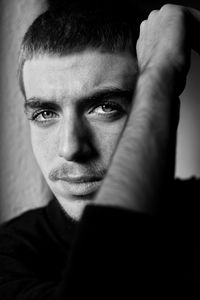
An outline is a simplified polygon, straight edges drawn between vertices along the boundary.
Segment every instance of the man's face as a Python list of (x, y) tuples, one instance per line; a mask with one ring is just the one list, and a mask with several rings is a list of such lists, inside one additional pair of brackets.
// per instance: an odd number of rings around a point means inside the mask
[(30, 122), (32, 144), (34, 153), (39, 165), (48, 184), (65, 211), (75, 219), (79, 218), (85, 205), (92, 200), (101, 185), (125, 124), (130, 109), (137, 70), (136, 60), (127, 52), (115, 54), (89, 51), (68, 55), (63, 57), (44, 55), (26, 62), (24, 68), (24, 83), (26, 94), (25, 108)]

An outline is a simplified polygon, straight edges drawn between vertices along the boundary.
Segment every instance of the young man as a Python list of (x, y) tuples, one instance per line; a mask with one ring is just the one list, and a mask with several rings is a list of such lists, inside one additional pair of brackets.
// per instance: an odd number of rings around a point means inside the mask
[(30, 211), (2, 226), (0, 248), (0, 295), (5, 299), (70, 299), (79, 295), (90, 297), (109, 295), (115, 296), (122, 292), (130, 293), (134, 296), (139, 286), (144, 288), (139, 292), (145, 293), (149, 284), (148, 293), (155, 293), (160, 286), (169, 292), (175, 284), (177, 289), (187, 281), (194, 285), (199, 283), (200, 275), (197, 266), (199, 254), (198, 242), (199, 194), (198, 180), (193, 180), (183, 183), (174, 179), (174, 167), (179, 105), (179, 95), (183, 91), (189, 66), (191, 47), (199, 53), (200, 47), (190, 34), (194, 27), (199, 28), (200, 13), (193, 9), (170, 5), (163, 6), (160, 10), (154, 11), (141, 24), (138, 38), (137, 12), (131, 11), (125, 14), (116, 8), (87, 6), (78, 3), (61, 10), (48, 11), (37, 18), (25, 35), (21, 49), (19, 69), (20, 85), (25, 98), (25, 110), (30, 123), (33, 151), (46, 180), (55, 196), (47, 207)]

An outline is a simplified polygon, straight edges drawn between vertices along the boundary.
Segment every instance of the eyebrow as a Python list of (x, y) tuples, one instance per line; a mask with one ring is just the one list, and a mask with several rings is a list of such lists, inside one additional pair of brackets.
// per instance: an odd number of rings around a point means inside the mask
[[(97, 103), (100, 102), (104, 101), (110, 98), (112, 99), (122, 97), (126, 100), (131, 101), (133, 94), (133, 90), (131, 89), (111, 88), (107, 88), (109, 89), (105, 89), (97, 91), (90, 95), (78, 98), (78, 102), (86, 104), (91, 104), (95, 102)], [(32, 97), (30, 98), (25, 100), (24, 107), (26, 112), (29, 109), (45, 108), (58, 109), (60, 106), (60, 102), (55, 99), (49, 99), (37, 97)]]
[(48, 100), (41, 98), (35, 97), (33, 97), (25, 101), (24, 106), (25, 112), (29, 110), (30, 109), (35, 109), (40, 108), (40, 109), (44, 108), (55, 109), (59, 108), (59, 104), (56, 102)]

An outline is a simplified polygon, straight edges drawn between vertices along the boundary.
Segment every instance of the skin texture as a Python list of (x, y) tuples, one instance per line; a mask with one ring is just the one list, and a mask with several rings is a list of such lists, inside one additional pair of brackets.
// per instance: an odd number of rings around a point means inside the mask
[[(74, 219), (79, 219), (86, 204), (93, 201), (95, 195), (102, 183), (130, 111), (133, 91), (137, 73), (137, 67), (136, 60), (127, 52), (115, 54), (86, 50), (88, 51), (62, 57), (44, 55), (26, 62), (23, 75), (26, 94), (25, 108), (27, 116), (30, 121), (31, 136), (33, 149), (36, 158), (44, 176), (51, 189), (66, 212)], [(91, 100), (91, 99), (101, 91), (101, 95)]]

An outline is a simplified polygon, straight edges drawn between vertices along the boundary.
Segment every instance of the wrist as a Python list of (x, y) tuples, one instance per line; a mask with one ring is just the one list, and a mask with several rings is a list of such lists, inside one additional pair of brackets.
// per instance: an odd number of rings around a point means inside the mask
[(149, 67), (140, 72), (138, 78), (137, 87), (139, 91), (143, 91), (144, 93), (148, 90), (148, 93), (159, 95), (159, 98), (168, 97), (169, 99), (173, 99), (180, 96), (185, 86), (186, 80), (186, 78), (173, 68), (169, 66), (158, 66), (156, 67)]

